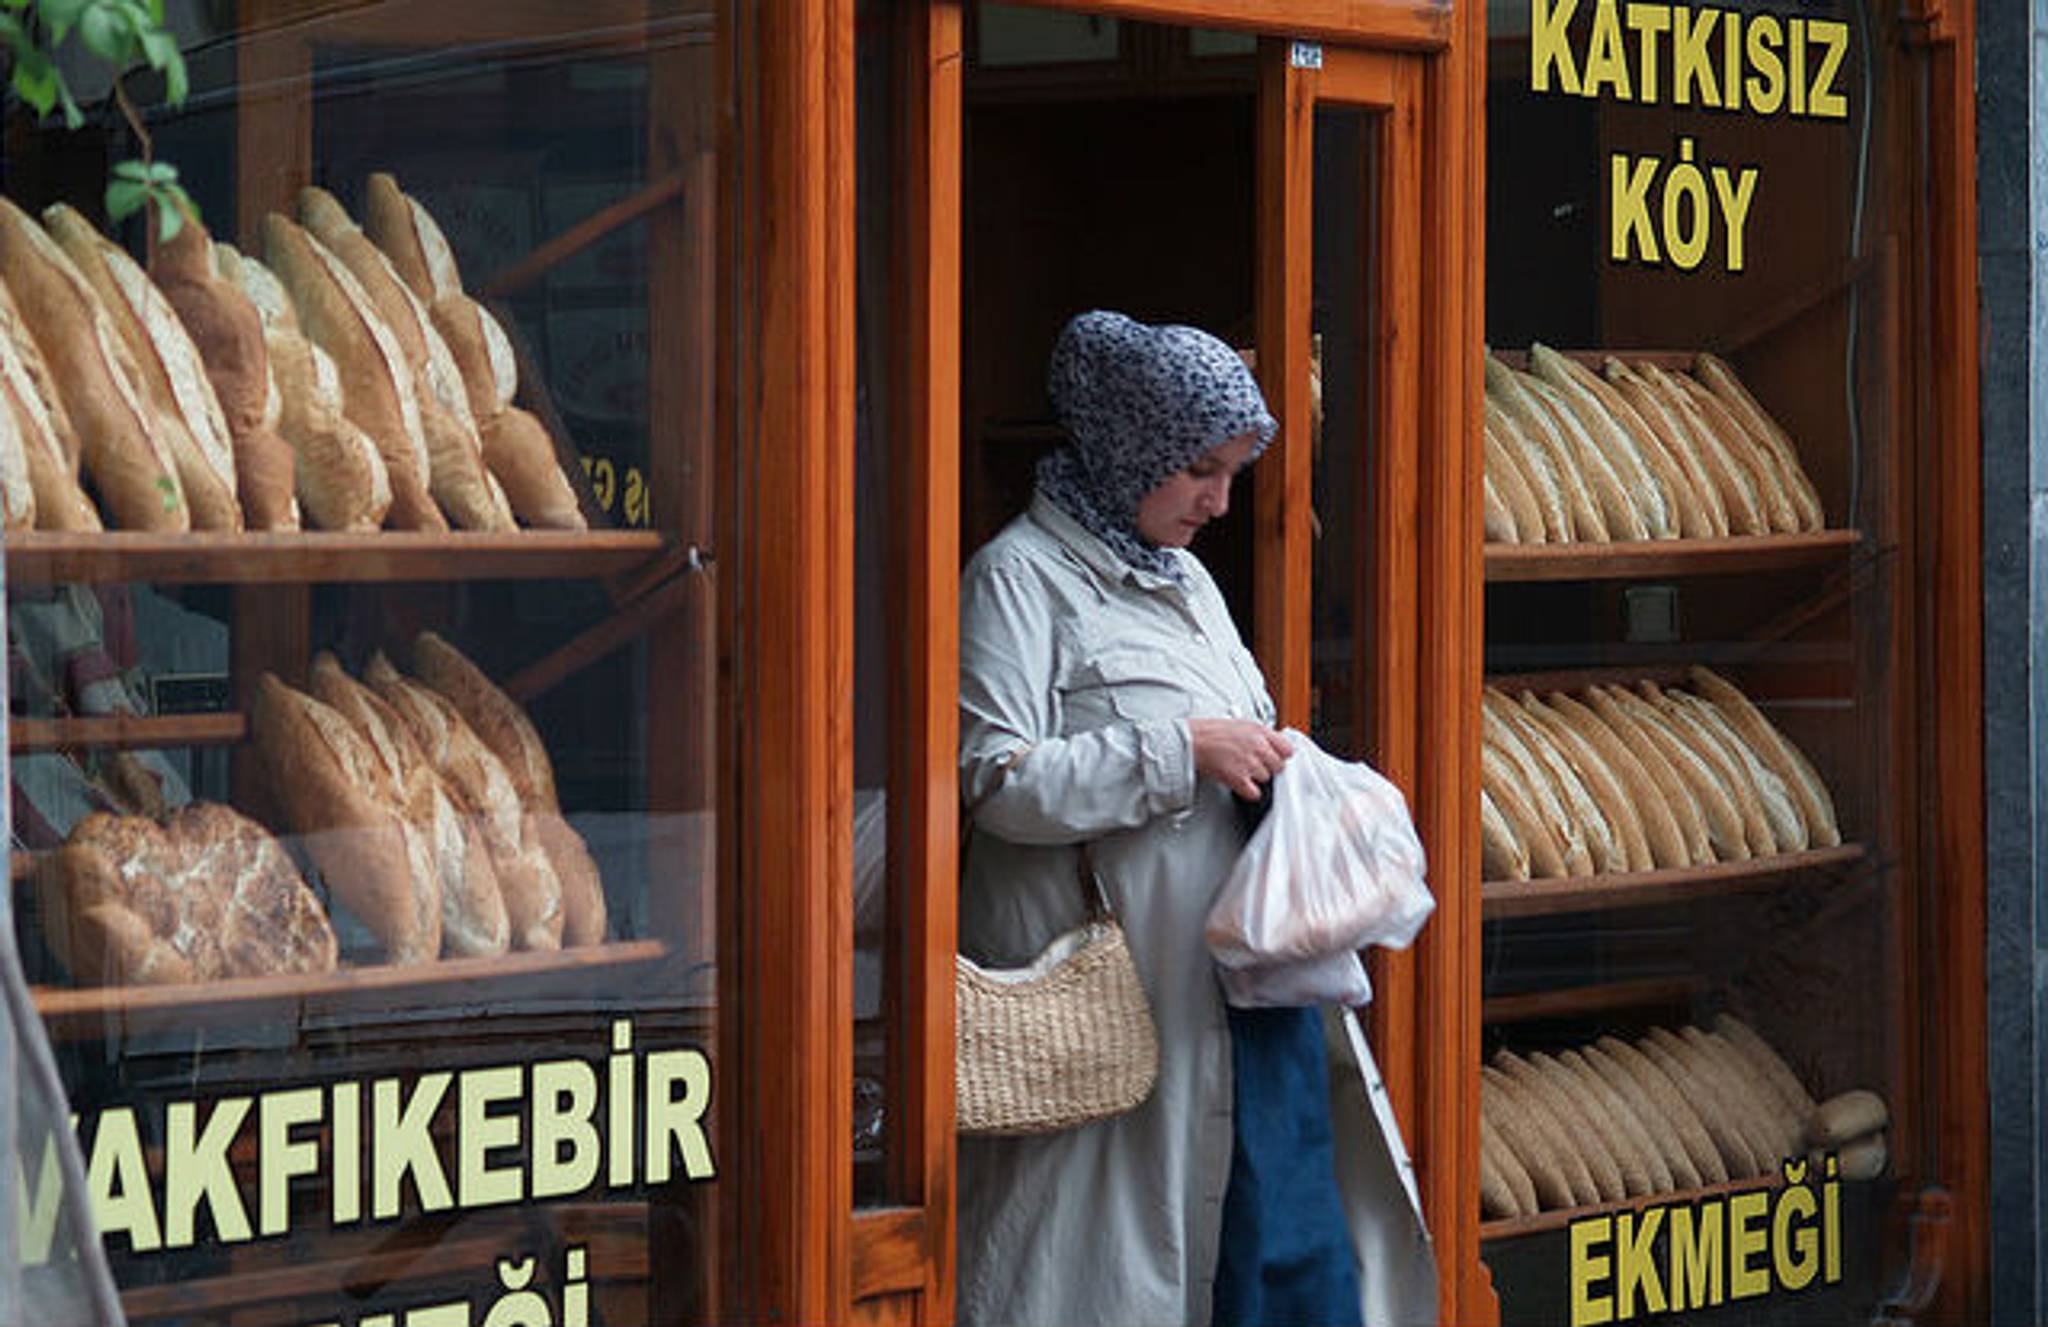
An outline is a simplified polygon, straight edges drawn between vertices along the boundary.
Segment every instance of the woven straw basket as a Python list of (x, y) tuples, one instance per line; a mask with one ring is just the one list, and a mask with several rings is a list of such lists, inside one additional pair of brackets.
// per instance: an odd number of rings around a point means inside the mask
[(956, 957), (958, 1028), (956, 1044), (957, 1126), (961, 1133), (1015, 1135), (1044, 1133), (1073, 1127), (1130, 1110), (1148, 1097), (1157, 1076), (1158, 1047), (1149, 1007), (1119, 924), (1099, 919), (1061, 935), (1026, 968), (990, 970)]

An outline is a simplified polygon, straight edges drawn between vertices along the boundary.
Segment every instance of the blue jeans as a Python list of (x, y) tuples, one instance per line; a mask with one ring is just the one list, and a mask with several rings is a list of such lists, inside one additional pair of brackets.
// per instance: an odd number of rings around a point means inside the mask
[(1213, 1290), (1214, 1327), (1356, 1327), (1361, 1321), (1358, 1270), (1335, 1174), (1328, 1095), (1328, 1072), (1320, 1012), (1312, 1008), (1241, 1009), (1229, 1009), (1235, 1080), (1233, 1161), (1223, 1209), (1218, 1268)]

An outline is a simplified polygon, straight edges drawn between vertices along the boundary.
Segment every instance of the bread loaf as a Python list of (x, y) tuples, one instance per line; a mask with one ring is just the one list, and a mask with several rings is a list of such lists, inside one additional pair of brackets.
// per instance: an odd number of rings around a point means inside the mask
[(259, 681), (252, 713), (252, 736), (290, 828), (299, 835), (335, 898), (349, 908), (380, 941), (390, 962), (404, 964), (431, 961), (440, 952), (442, 917), (438, 869), (429, 833), (396, 812), (377, 792), (384, 777), (377, 755), (344, 715), (266, 673)]
[(1875, 1093), (1864, 1089), (1855, 1089), (1830, 1098), (1815, 1109), (1807, 1131), (1812, 1144), (1821, 1148), (1836, 1147), (1885, 1128), (1889, 1122), (1889, 1112), (1884, 1100)]
[(1510, 880), (1517, 881), (1530, 879), (1531, 870), (1530, 855), (1514, 825), (1499, 809), (1492, 796), (1481, 787), (1482, 879), (1488, 881)]
[(1727, 453), (1748, 469), (1764, 511), (1774, 532), (1787, 533), (1803, 529), (1803, 521), (1793, 500), (1787, 476), (1781, 472), (1771, 452), (1748, 434), (1719, 399), (1685, 373), (1671, 372), (1668, 377), (1680, 388), (1709, 431), (1721, 442)]
[(481, 439), (456, 362), (420, 300), (404, 282), (385, 255), (327, 191), (311, 186), (299, 192), (300, 221), (351, 273), (379, 319), (391, 331), (399, 352), (411, 369), (417, 410), (428, 455), (431, 493), (459, 529), (510, 530), (514, 521), (501, 489), (485, 466)]
[(1797, 1076), (1777, 1052), (1748, 1024), (1730, 1014), (1722, 1013), (1713, 1022), (1713, 1028), (1755, 1065), (1788, 1108), (1802, 1120), (1810, 1120), (1815, 1109), (1813, 1100)]
[(521, 807), (516, 790), (502, 763), (480, 740), (451, 702), (425, 685), (403, 676), (379, 653), (364, 670), (364, 679), (402, 717), (429, 761), (443, 776), (461, 811), (474, 820), (488, 850), (510, 923), (514, 947), (531, 950), (560, 948), (565, 921), (561, 886), (540, 840), (538, 823)]
[[(1483, 743), (1500, 751), (1504, 778), (1511, 778), (1520, 794), (1554, 842), (1562, 864), (1558, 874), (1572, 876), (1590, 875), (1595, 870), (1586, 832), (1547, 768), (1526, 737), (1515, 704), (1491, 686), (1482, 695)], [(1542, 861), (1531, 859), (1542, 876)], [(1525, 827), (1524, 842), (1530, 841)]]
[(1651, 1034), (1639, 1039), (1634, 1046), (1644, 1056), (1657, 1064), (1698, 1108), (1696, 1114), (1721, 1155), (1731, 1179), (1745, 1179), (1765, 1173), (1765, 1164), (1751, 1145), (1750, 1138), (1714, 1077), (1700, 1071), (1695, 1056), (1685, 1053), (1681, 1041), (1676, 1048), (1665, 1042), (1670, 1035), (1665, 1029), (1651, 1029)]
[(449, 525), (428, 490), (431, 467), (412, 364), (351, 271), (316, 239), (285, 217), (271, 213), (263, 222), (266, 262), (289, 294), (298, 322), (311, 342), (330, 354), (340, 379), (345, 415), (375, 441), (387, 471), (392, 497), (387, 521), (399, 529), (446, 531)]
[[(1594, 1046), (1603, 1058), (1627, 1074), (1651, 1101), (1657, 1114), (1670, 1123), (1700, 1179), (1707, 1184), (1725, 1183), (1732, 1175), (1712, 1134), (1693, 1106), (1681, 1079), (1633, 1045), (1611, 1036), (1602, 1036)], [(1598, 1069), (1602, 1059), (1589, 1059)]]
[(146, 403), (155, 413), (158, 434), (177, 467), (195, 529), (232, 531), (244, 528), (236, 488), (235, 458), (224, 418), (197, 351), (168, 301), (131, 257), (71, 207), (61, 203), (44, 210), (46, 228), (98, 294), (140, 374), (140, 383)]
[(1750, 468), (1741, 458), (1731, 453), (1674, 376), (1645, 360), (1631, 366), (1657, 396), (1657, 400), (1690, 444), (1723, 502), (1730, 534), (1766, 534), (1772, 531), (1772, 518)]
[(1639, 444), (1618, 423), (1601, 402), (1573, 372), (1582, 368), (1539, 342), (1530, 348), (1530, 362), (1535, 378), (1554, 393), (1555, 404), (1582, 433), (1594, 452), (1605, 462), (1628, 497), (1630, 506), (1639, 516), (1647, 536), (1655, 538), (1675, 537), (1678, 528), (1673, 495), (1644, 455)]
[(1775, 1172), (1781, 1160), (1803, 1153), (1805, 1121), (1794, 1118), (1746, 1061), (1731, 1045), (1700, 1028), (1689, 1026), (1678, 1030), (1679, 1037), (1718, 1072), (1725, 1097), (1734, 1103), (1750, 1131), (1752, 1144), (1767, 1172)]
[(1508, 415), (1497, 397), (1489, 393), (1485, 401), (1485, 430), (1488, 437), (1496, 440), (1502, 451), (1519, 469), (1538, 508), (1545, 542), (1567, 542), (1573, 538), (1572, 519), (1551, 458), (1544, 449), (1531, 443)]
[(1839, 1173), (1842, 1179), (1853, 1181), (1866, 1181), (1876, 1179), (1884, 1173), (1888, 1160), (1888, 1154), (1885, 1135), (1880, 1132), (1844, 1145), (1838, 1152)]
[(1559, 748), (1555, 739), (1516, 703), (1508, 702), (1497, 709), (1507, 727), (1518, 735), (1525, 749), (1534, 757), (1541, 775), (1585, 839), (1592, 872), (1604, 874), (1628, 871), (1629, 854), (1605, 807)]
[(1614, 830), (1620, 853), (1615, 869), (1636, 872), (1652, 870), (1655, 864), (1638, 807), (1655, 799), (1655, 788), (1630, 789), (1625, 787), (1598, 750), (1563, 718), (1528, 691), (1520, 699), (1525, 713), (1543, 730), (1580, 779)]
[(74, 977), (87, 984), (156, 984), (296, 972), (330, 972), (337, 962), (334, 936), (323, 910), (278, 842), (252, 821), (219, 804), (193, 803), (170, 813), (163, 825), (145, 818), (94, 813), (81, 820), (38, 875), (46, 938)]
[[(1625, 1103), (1659, 1153), (1670, 1174), (1672, 1187), (1683, 1189), (1699, 1188), (1704, 1181), (1693, 1159), (1693, 1152), (1681, 1137), (1680, 1127), (1653, 1098), (1643, 1083), (1597, 1045), (1586, 1045), (1575, 1052), (1591, 1072)], [(1711, 1143), (1700, 1129), (1697, 1138), (1696, 1147), (1707, 1154), (1713, 1152)]]
[(1571, 520), (1571, 539), (1583, 542), (1607, 542), (1610, 537), (1599, 503), (1589, 490), (1574, 451), (1547, 412), (1527, 388), (1523, 377), (1489, 352), (1485, 361), (1486, 398), (1497, 403), (1500, 411), (1527, 444), (1531, 454), (1540, 452), (1557, 482)]
[(1805, 820), (1787, 784), (1731, 725), (1722, 710), (1690, 692), (1674, 691), (1671, 695), (1701, 720), (1701, 725), (1713, 733), (1755, 790), (1779, 851), (1802, 851), (1809, 846)]
[(1586, 1102), (1560, 1079), (1510, 1051), (1502, 1050), (1494, 1057), (1495, 1064), (1524, 1087), (1536, 1099), (1581, 1156), (1594, 1183), (1599, 1201), (1618, 1201), (1628, 1196), (1628, 1184), (1613, 1149), (1613, 1134), (1600, 1119), (1593, 1117)]
[(1603, 361), (1602, 377), (1622, 403), (1682, 473), (1697, 508), (1701, 537), (1726, 537), (1730, 532), (1730, 520), (1721, 492), (1700, 455), (1688, 429), (1673, 416), (1670, 409), (1651, 385), (1618, 359), (1610, 356)]
[(1510, 1207), (1500, 1215), (1507, 1216), (1534, 1215), (1541, 1208), (1534, 1184), (1519, 1158), (1500, 1135), (1485, 1107), (1487, 1092), (1482, 1086), (1482, 1108), (1480, 1122), (1482, 1157), (1491, 1157), (1493, 1165), (1508, 1192)]
[(20, 420), (11, 410), (0, 410), (0, 524), (8, 532), (33, 530), (36, 525), (36, 508), (34, 487), (31, 481), (27, 451)]
[(1586, 430), (1560, 394), (1548, 384), (1532, 375), (1522, 374), (1523, 384), (1540, 411), (1546, 413), (1598, 504), (1604, 525), (1612, 540), (1643, 540), (1651, 537), (1653, 521), (1660, 521), (1660, 514), (1651, 508), (1651, 496), (1634, 494), (1614, 464)]
[(83, 465), (115, 527), (156, 532), (181, 532), (191, 528), (191, 514), (175, 464), (162, 438), (156, 414), (144, 401), (139, 368), (123, 343), (105, 304), (63, 250), (28, 216), (9, 200), (0, 197), (0, 279), (9, 287), (52, 375), (65, 412), (81, 442)]
[(0, 284), (0, 407), (13, 416), (20, 437), (37, 530), (97, 532), (103, 528), (98, 512), (80, 486), (77, 470), (81, 446), (57, 392), (50, 370), (7, 288)]
[(219, 272), (211, 239), (197, 217), (187, 214), (177, 236), (157, 248), (150, 261), (150, 274), (195, 346), (222, 417), (232, 449), (235, 483), (245, 527), (263, 532), (300, 529), (293, 450), (278, 431), (281, 401), (272, 375), (261, 316), (247, 295)]
[(1730, 682), (1704, 667), (1694, 666), (1687, 676), (1700, 695), (1717, 707), (1746, 742), (1782, 778), (1798, 804), (1812, 846), (1833, 848), (1842, 842), (1834, 805), (1828, 790), (1802, 752), (1760, 713), (1744, 694)]
[(1663, 712), (1644, 698), (1622, 687), (1613, 687), (1604, 691), (1636, 724), (1688, 786), (1699, 805), (1714, 855), (1721, 860), (1747, 860), (1751, 856), (1742, 812), (1717, 765), (1703, 757)]
[(293, 451), (295, 489), (305, 520), (318, 528), (352, 532), (369, 532), (381, 527), (393, 501), (388, 471), (377, 444), (345, 414), (342, 381), (333, 359), (304, 335), (284, 286), (265, 266), (228, 245), (215, 243), (215, 258), (223, 277), (244, 291), (261, 319), (274, 399), (265, 405), (266, 418), (275, 415), (277, 428)]
[[(1569, 873), (1555, 841), (1543, 820), (1525, 796), (1520, 781), (1498, 748), (1489, 744), (1482, 749), (1482, 805), (1493, 805), (1508, 823), (1513, 839), (1505, 875), (1496, 873), (1493, 865), (1483, 867), (1486, 880), (1526, 878), (1558, 878)], [(1515, 846), (1526, 850), (1526, 876), (1516, 876)]]
[[(1483, 538), (1490, 543), (1515, 543), (1520, 541), (1514, 517), (1500, 493), (1493, 474), (1489, 472), (1482, 477), (1483, 505)], [(21, 485), (25, 497), (27, 492), (26, 462), (16, 460), (21, 472)], [(28, 517), (32, 521), (32, 510)]]
[(1522, 1086), (1496, 1066), (1481, 1065), (1482, 1109), (1491, 1115), (1499, 1132), (1526, 1168), (1544, 1209), (1566, 1208), (1598, 1202), (1598, 1193), (1583, 1160), (1546, 1112), (1542, 1112)]
[(1728, 750), (1717, 733), (1702, 720), (1698, 713), (1651, 682), (1638, 683), (1638, 692), (1656, 708), (1683, 745), (1714, 771), (1721, 786), (1725, 788), (1740, 814), (1744, 840), (1750, 856), (1769, 856), (1779, 851), (1756, 789), (1738, 755)]
[(314, 659), (309, 681), (313, 695), (349, 719), (377, 757), (380, 791), (415, 830), (425, 831), (433, 848), (442, 905), (442, 943), (444, 952), (455, 957), (504, 954), (510, 945), (510, 924), (489, 853), (475, 824), (462, 816), (441, 777), (418, 746), (408, 725), (369, 687), (348, 676), (331, 654), (324, 652)]
[(388, 256), (395, 271), (421, 301), (431, 305), (444, 296), (463, 292), (458, 263), (443, 231), (427, 209), (403, 191), (392, 174), (376, 171), (366, 179), (363, 226), (377, 246)]
[(1557, 1064), (1578, 1081), (1580, 1091), (1598, 1100), (1607, 1118), (1625, 1139), (1641, 1169), (1645, 1187), (1638, 1192), (1661, 1193), (1678, 1187), (1675, 1175), (1666, 1159), (1663, 1148), (1653, 1137), (1631, 1102), (1598, 1074), (1580, 1051), (1567, 1049), (1556, 1056)]
[(1644, 783), (1656, 787), (1679, 835), (1683, 858), (1679, 865), (1705, 865), (1715, 860), (1706, 822), (1696, 795), (1635, 718), (1628, 714), (1605, 687), (1592, 686), (1583, 693), (1594, 717), (1625, 747), (1641, 771)]
[(1825, 516), (1815, 487), (1801, 464), (1789, 434), (1759, 404), (1728, 363), (1708, 352), (1699, 353), (1694, 364), (1694, 377), (1717, 397), (1758, 443), (1771, 451), (1800, 515), (1802, 528), (1809, 530), (1825, 529)]
[(1565, 369), (1591, 397), (1598, 401), (1626, 437), (1632, 440), (1665, 490), (1670, 506), (1670, 522), (1676, 534), (1686, 538), (1713, 537), (1722, 532), (1716, 529), (1700, 499), (1690, 473), (1659, 432), (1651, 426), (1613, 383), (1575, 360), (1565, 360)]
[(1495, 483), (1512, 517), (1517, 542), (1538, 543), (1548, 538), (1542, 506), (1530, 484), (1523, 461), (1503, 444), (1489, 420), (1485, 430), (1486, 476)]

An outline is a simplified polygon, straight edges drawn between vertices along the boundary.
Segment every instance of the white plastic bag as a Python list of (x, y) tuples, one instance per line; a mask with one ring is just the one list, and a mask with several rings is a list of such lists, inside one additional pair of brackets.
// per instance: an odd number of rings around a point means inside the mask
[[(1337, 960), (1371, 944), (1404, 949), (1435, 907), (1425, 881), (1426, 861), (1400, 790), (1366, 765), (1332, 758), (1298, 730), (1286, 731), (1295, 752), (1272, 781), (1272, 807), (1231, 869), (1206, 922), (1206, 939), (1213, 956), (1226, 972), (1226, 994), (1239, 1005), (1251, 971), (1269, 972), (1268, 990), (1306, 981), (1301, 972), (1288, 979), (1273, 971), (1282, 965), (1319, 963), (1323, 981), (1341, 984), (1350, 970)], [(1256, 1003), (1308, 1003), (1265, 998)]]
[(1355, 950), (1335, 955), (1247, 968), (1219, 968), (1219, 977), (1227, 1004), (1237, 1008), (1301, 1007), (1323, 1005), (1351, 1008), (1365, 1005), (1371, 1000), (1371, 985), (1363, 964)]

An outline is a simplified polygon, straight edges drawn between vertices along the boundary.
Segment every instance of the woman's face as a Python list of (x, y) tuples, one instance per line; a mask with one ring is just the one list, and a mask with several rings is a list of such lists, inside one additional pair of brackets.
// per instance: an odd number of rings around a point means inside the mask
[(1215, 446), (1150, 491), (1138, 504), (1135, 523), (1138, 535), (1156, 546), (1185, 548), (1207, 522), (1223, 515), (1228, 511), (1230, 486), (1237, 473), (1250, 461), (1257, 435), (1247, 432)]

